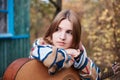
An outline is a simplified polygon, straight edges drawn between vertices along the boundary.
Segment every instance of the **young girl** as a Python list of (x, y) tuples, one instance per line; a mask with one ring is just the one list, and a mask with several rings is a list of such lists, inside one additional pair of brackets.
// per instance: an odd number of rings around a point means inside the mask
[(77, 14), (71, 10), (62, 10), (55, 18), (51, 24), (44, 37), (42, 38), (37, 39), (33, 44), (29, 58), (36, 59), (42, 62), (47, 68), (48, 66), (48, 72), (51, 74), (53, 74), (58, 71), (62, 69), (63, 68), (68, 68), (72, 66), (73, 65), (75, 69), (78, 69), (79, 71), (80, 78), (84, 79), (85, 80), (100, 80), (100, 76), (101, 76), (100, 70), (94, 63), (91, 59), (87, 57), (85, 48), (84, 47), (81, 42), (81, 26), (79, 18)]

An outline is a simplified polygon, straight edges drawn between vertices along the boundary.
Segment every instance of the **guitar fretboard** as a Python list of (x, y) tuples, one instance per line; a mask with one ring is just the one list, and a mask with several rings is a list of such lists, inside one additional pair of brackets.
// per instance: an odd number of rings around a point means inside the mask
[(112, 76), (113, 74), (114, 76), (114, 74), (113, 70), (109, 70), (109, 71), (102, 74), (101, 79), (102, 80), (103, 80)]

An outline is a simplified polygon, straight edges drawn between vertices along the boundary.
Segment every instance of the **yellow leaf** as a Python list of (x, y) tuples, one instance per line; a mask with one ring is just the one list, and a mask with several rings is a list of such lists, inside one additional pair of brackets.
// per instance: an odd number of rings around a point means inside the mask
[(110, 22), (113, 18), (113, 16), (108, 17), (110, 18), (106, 18), (106, 21)]

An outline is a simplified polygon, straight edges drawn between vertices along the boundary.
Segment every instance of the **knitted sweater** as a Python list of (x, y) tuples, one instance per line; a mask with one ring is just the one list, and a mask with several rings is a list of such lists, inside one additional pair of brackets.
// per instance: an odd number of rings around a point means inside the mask
[(81, 52), (80, 55), (78, 57), (73, 59), (74, 58), (67, 54), (68, 53), (64, 50), (66, 49), (58, 48), (57, 48), (49, 44), (46, 44), (44, 40), (41, 38), (37, 39), (33, 44), (33, 46), (31, 50), (29, 58), (36, 59), (40, 61), (47, 67), (48, 67), (48, 70), (49, 74), (53, 74), (58, 71), (62, 69), (63, 68), (68, 68), (72, 66), (73, 65), (75, 69), (78, 69), (79, 71), (80, 78), (82, 78), (84, 80), (100, 80), (100, 71), (99, 69), (90, 58), (87, 57), (85, 48), (84, 47), (83, 45), (82, 48), (83, 46), (82, 50), (79, 51)]

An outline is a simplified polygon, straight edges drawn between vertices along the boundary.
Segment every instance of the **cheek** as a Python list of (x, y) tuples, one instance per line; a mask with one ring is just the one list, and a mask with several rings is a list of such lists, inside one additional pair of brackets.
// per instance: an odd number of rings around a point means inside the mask
[(73, 37), (71, 36), (69, 36), (68, 39), (69, 44), (72, 44), (73, 42)]
[(72, 37), (70, 41), (72, 45), (73, 42), (73, 38)]
[(57, 37), (58, 36), (56, 32), (55, 31), (52, 35), (52, 40), (55, 40)]

